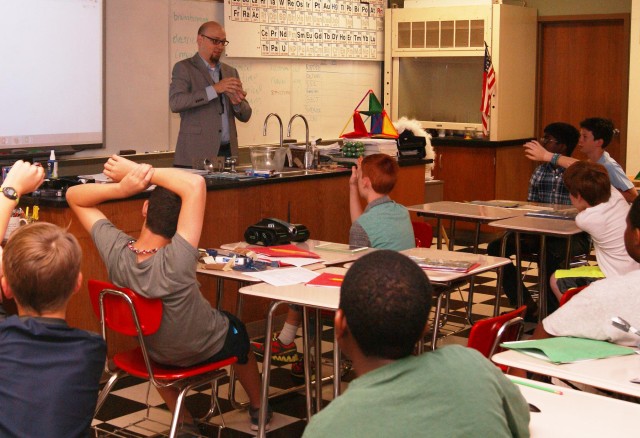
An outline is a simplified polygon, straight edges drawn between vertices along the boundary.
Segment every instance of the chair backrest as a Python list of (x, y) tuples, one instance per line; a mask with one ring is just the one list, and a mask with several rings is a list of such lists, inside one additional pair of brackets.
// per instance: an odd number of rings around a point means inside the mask
[(565, 304), (572, 298), (577, 294), (587, 287), (588, 286), (582, 286), (569, 289), (564, 293), (564, 295), (563, 293), (559, 302), (559, 306), (563, 306)]
[(431, 224), (424, 222), (420, 222), (412, 221), (412, 226), (413, 228), (416, 247), (428, 248), (431, 246), (433, 237), (433, 232)]
[(524, 318), (527, 308), (524, 304), (518, 309), (496, 317), (488, 318), (475, 322), (471, 329), (468, 340), (467, 346), (475, 349), (481, 352), (485, 357), (489, 358), (498, 351), (499, 343), (518, 340), (521, 334), (524, 324)]
[[(94, 312), (99, 319), (110, 329), (129, 336), (149, 335), (154, 333), (159, 329), (162, 318), (162, 301), (158, 299), (148, 299), (137, 294), (129, 289), (117, 287), (111, 283), (95, 280), (89, 280), (88, 285), (90, 298)], [(104, 318), (100, 313), (104, 311)], [(103, 326), (103, 337), (105, 332)]]

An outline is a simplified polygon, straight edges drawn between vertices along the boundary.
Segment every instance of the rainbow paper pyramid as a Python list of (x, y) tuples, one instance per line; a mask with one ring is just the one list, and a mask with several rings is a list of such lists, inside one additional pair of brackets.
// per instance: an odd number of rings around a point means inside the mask
[[(347, 122), (340, 135), (340, 138), (360, 138), (364, 137), (377, 138), (398, 138), (398, 133), (386, 112), (372, 90), (369, 90), (358, 104), (355, 109), (351, 117)], [(368, 110), (359, 110), (360, 107), (367, 97), (369, 97), (369, 105)], [(348, 125), (352, 119), (354, 130), (348, 133), (344, 133)], [(370, 128), (368, 131), (361, 115), (367, 115), (366, 120), (370, 120)]]

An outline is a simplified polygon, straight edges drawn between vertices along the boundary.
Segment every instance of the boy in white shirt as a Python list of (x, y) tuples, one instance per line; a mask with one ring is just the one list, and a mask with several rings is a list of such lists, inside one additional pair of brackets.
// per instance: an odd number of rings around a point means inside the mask
[(629, 256), (624, 245), (624, 233), (629, 206), (619, 191), (611, 186), (607, 171), (601, 164), (579, 161), (568, 167), (564, 174), (564, 182), (569, 192), (572, 203), (579, 211), (576, 220), (577, 226), (591, 235), (595, 249), (598, 267), (589, 266), (565, 270), (558, 270), (552, 275), (550, 283), (553, 291), (558, 299), (567, 290), (574, 287), (584, 286), (604, 277), (623, 275), (639, 268), (639, 264)]

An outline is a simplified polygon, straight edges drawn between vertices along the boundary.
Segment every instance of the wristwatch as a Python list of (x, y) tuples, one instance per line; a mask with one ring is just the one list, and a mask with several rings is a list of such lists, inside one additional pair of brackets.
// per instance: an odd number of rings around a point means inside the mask
[(2, 194), (8, 199), (18, 202), (19, 198), (19, 196), (16, 190), (12, 187), (2, 187)]

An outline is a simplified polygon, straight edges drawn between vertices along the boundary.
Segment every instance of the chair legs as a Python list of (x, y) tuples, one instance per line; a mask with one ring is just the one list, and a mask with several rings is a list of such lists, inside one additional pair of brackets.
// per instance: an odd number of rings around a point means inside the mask
[(126, 374), (119, 369), (111, 374), (109, 379), (101, 391), (98, 397), (95, 411), (94, 412), (94, 417), (98, 413), (103, 405), (116, 382), (123, 376)]

